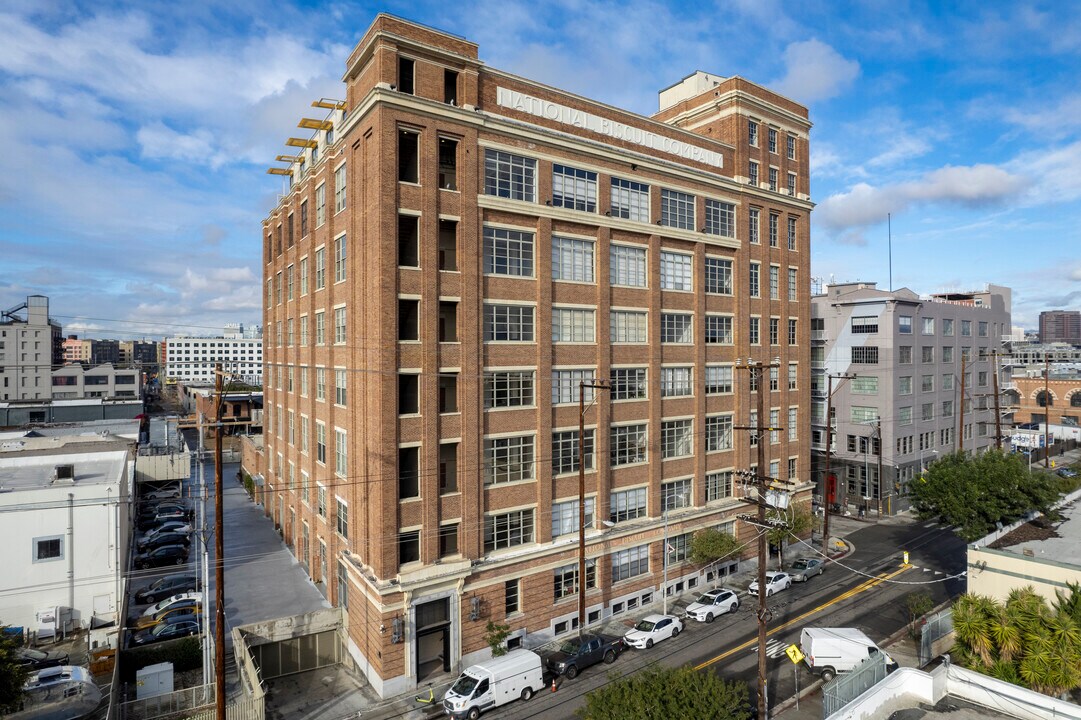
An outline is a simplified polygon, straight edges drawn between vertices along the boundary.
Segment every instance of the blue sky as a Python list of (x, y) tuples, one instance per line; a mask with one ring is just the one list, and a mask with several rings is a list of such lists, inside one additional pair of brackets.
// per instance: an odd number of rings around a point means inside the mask
[(698, 68), (724, 76), (741, 75), (809, 105), (812, 119), (812, 276), (888, 283), (886, 216), (892, 213), (893, 285), (923, 292), (982, 288), (988, 281), (1014, 288), (1014, 323), (1034, 328), (1040, 309), (1081, 307), (1081, 241), (1076, 226), (1081, 197), (1081, 2), (776, 2), (765, 0), (689, 3), (501, 0), (497, 2), (346, 2), (122, 3), (7, 0), (0, 8), (0, 219), (0, 307), (7, 309), (33, 293), (46, 293), (66, 330), (92, 336), (132, 337), (215, 332), (227, 321), (260, 322), (260, 224), (281, 185), (265, 172), (314, 98), (344, 96), (340, 80), (347, 54), (380, 10), (465, 36), (479, 44), (481, 59), (490, 65), (643, 114), (657, 111), (657, 92)]

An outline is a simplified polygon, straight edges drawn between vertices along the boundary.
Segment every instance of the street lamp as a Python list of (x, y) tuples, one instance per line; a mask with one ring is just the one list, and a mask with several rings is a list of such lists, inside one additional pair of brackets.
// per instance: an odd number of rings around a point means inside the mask
[(668, 517), (672, 504), (678, 503), (677, 508), (685, 507), (685, 503), (687, 499), (687, 493), (683, 492), (675, 493), (671, 497), (671, 502), (665, 500), (665, 507), (663, 512), (664, 528), (663, 553), (662, 608), (662, 614), (667, 614), (667, 593), (668, 587), (667, 583), (669, 559)]

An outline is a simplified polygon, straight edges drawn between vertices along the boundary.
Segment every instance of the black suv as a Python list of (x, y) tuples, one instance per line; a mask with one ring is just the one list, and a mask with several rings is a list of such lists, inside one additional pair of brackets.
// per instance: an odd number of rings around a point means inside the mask
[(134, 599), (137, 604), (151, 604), (163, 599), (177, 594), (199, 590), (197, 578), (193, 574), (182, 573), (167, 575), (135, 593)]
[(190, 533), (184, 532), (163, 532), (150, 538), (139, 541), (137, 545), (137, 550), (141, 553), (167, 545), (177, 544), (179, 545), (190, 546), (191, 542)]
[(174, 622), (167, 621), (156, 625), (152, 628), (143, 630), (136, 633), (131, 637), (131, 646), (140, 646), (192, 635), (198, 635), (201, 631), (199, 621), (185, 617), (180, 617)]
[(173, 564), (180, 565), (187, 562), (188, 546), (174, 544), (163, 546), (135, 556), (132, 564), (138, 569), (144, 569)]

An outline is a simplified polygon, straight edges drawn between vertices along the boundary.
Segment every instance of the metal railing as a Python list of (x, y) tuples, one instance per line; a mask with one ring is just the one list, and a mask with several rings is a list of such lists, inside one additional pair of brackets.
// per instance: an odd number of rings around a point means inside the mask
[(933, 644), (953, 631), (952, 609), (948, 608), (927, 617), (922, 628), (918, 653), (919, 667), (923, 667), (934, 659)]
[[(120, 705), (119, 720), (151, 720), (181, 715), (186, 720), (214, 720), (216, 713), (215, 708), (216, 696), (214, 683), (180, 690), (158, 696), (125, 702)], [(265, 710), (263, 696), (226, 701), (226, 717), (232, 720), (264, 720)]]
[(887, 673), (887, 665), (885, 653), (879, 652), (869, 658), (851, 671), (837, 676), (823, 686), (823, 718), (827, 718), (844, 708), (848, 704), (886, 677)]

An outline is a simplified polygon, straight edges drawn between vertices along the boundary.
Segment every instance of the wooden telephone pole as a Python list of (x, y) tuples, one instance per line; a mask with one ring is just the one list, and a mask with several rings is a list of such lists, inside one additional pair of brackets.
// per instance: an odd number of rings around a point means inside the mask
[(223, 501), (223, 437), (224, 431), (221, 425), (221, 418), (224, 374), (221, 363), (216, 363), (215, 368), (214, 424), (215, 428), (214, 438), (215, 536), (215, 654), (216, 716), (217, 720), (226, 720), (225, 691), (225, 663), (224, 658), (225, 644), (224, 583)]

